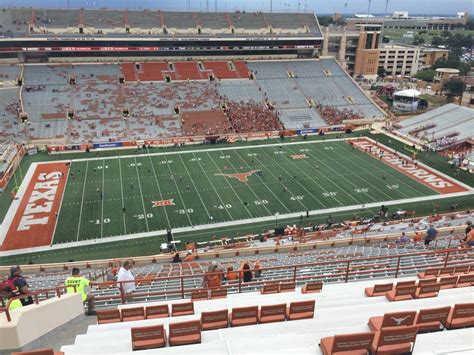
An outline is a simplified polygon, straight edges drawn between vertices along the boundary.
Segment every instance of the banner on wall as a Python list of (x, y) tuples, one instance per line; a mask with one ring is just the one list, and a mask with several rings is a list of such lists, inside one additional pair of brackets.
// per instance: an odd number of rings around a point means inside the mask
[(123, 143), (121, 142), (109, 142), (107, 143), (94, 143), (92, 147), (95, 149), (108, 148), (122, 147), (123, 145)]

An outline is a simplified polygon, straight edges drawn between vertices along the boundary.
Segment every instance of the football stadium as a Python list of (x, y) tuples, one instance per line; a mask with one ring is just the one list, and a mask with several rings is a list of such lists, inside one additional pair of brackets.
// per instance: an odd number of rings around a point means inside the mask
[[(321, 26), (317, 10), (298, 11), (220, 11), (216, 0), (215, 10), (186, 10), (69, 8), (5, 7), (0, 12), (0, 354), (246, 354), (471, 354), (474, 350), (474, 228), (474, 110), (444, 87), (430, 98), (422, 111), (403, 115), (391, 108), (373, 86), (390, 84), (390, 90), (409, 88), (417, 80), (354, 75), (363, 57), (369, 65), (381, 39), (381, 25), (356, 25), (359, 41), (346, 44), (357, 58), (331, 54), (330, 27)], [(426, 98), (432, 89), (417, 81)]]

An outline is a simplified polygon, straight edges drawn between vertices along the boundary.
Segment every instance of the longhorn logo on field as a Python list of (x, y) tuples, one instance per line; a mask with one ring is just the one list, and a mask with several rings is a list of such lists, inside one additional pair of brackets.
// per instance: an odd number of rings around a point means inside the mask
[(152, 201), (151, 201), (153, 205), (152, 207), (157, 207), (168, 206), (175, 205), (174, 200), (175, 199), (166, 199), (168, 200)]
[(257, 172), (257, 170), (253, 170), (248, 172), (242, 173), (229, 174), (221, 173), (213, 174), (216, 176), (223, 176), (237, 179), (238, 180), (241, 182), (248, 182), (248, 177), (252, 175)]
[(293, 159), (303, 159), (307, 158), (305, 154), (301, 154), (299, 155), (291, 155), (289, 156)]

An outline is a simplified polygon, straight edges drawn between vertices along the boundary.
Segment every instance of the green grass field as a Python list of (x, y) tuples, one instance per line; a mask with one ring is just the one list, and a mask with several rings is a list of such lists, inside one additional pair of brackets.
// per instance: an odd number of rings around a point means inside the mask
[[(139, 154), (121, 158), (103, 158), (73, 161), (71, 168), (73, 176), (69, 176), (53, 243), (60, 243), (163, 230), (167, 228), (187, 227), (210, 224), (211, 216), (214, 223), (256, 219), (262, 217), (295, 213), (339, 207), (433, 195), (435, 192), (365, 153), (353, 149), (344, 141), (304, 144), (273, 144), (269, 146), (253, 146), (238, 148), (207, 149), (201, 152), (183, 150), (178, 153)], [(251, 171), (262, 171), (262, 175), (255, 173), (249, 176), (247, 182), (219, 174), (247, 173)], [(172, 200), (174, 205), (153, 207), (153, 201)], [(293, 159), (291, 155), (306, 155), (305, 159)]]

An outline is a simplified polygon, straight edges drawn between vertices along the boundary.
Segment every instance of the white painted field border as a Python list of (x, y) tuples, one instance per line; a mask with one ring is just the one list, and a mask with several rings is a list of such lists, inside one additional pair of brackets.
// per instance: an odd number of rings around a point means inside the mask
[[(100, 239), (88, 240), (63, 244), (57, 244), (50, 247), (40, 247), (21, 249), (12, 251), (0, 252), (0, 257), (17, 255), (34, 252), (41, 252), (54, 250), (58, 250), (66, 248), (88, 246), (120, 241), (125, 241), (142, 238), (161, 236), (166, 236), (167, 230), (158, 230), (152, 232), (140, 233), (110, 237)], [(459, 197), (469, 195), (474, 195), (474, 191), (466, 191), (443, 195), (436, 195), (398, 200), (374, 202), (374, 203), (356, 205), (339, 207), (321, 210), (316, 210), (310, 211), (310, 216), (325, 215), (333, 214), (341, 212), (348, 212), (362, 209), (377, 208), (382, 205), (391, 206), (401, 204), (421, 202)], [(250, 224), (258, 222), (270, 222), (275, 220), (275, 215), (263, 217), (244, 219), (211, 224), (198, 225), (191, 227), (182, 227), (173, 229), (173, 233), (178, 234), (193, 231), (201, 231), (226, 227), (233, 226)], [(279, 215), (279, 220), (294, 218), (300, 218), (301, 212), (285, 214)]]

